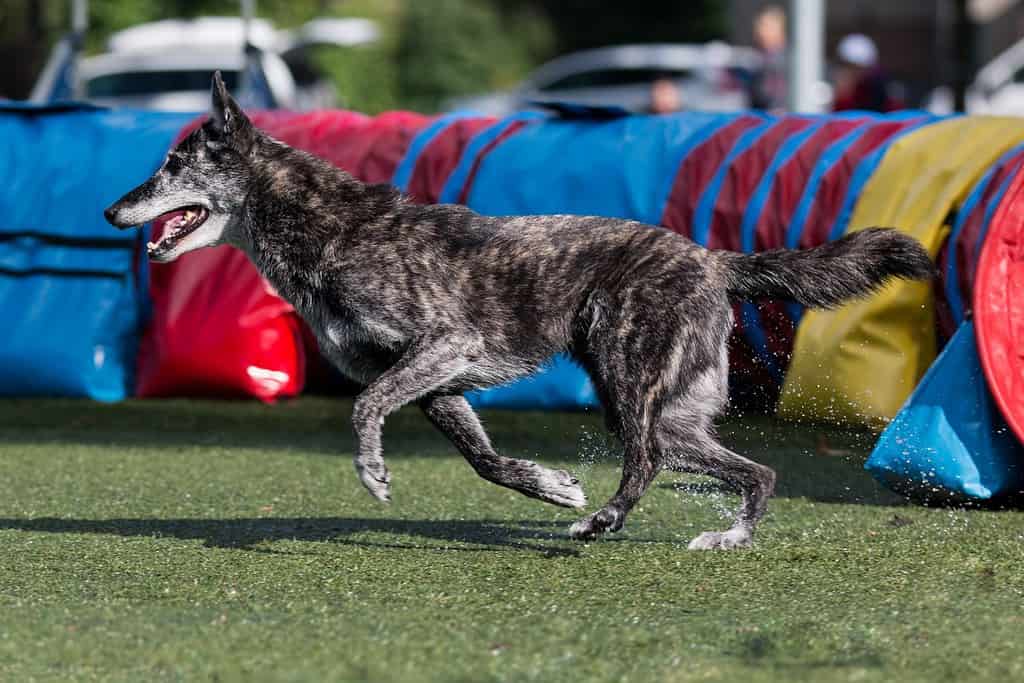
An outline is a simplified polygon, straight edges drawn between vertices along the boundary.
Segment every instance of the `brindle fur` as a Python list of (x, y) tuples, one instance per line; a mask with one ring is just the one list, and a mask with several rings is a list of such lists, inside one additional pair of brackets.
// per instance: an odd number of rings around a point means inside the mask
[(227, 241), (246, 252), (260, 271), (311, 325), (325, 354), (343, 373), (365, 387), (354, 404), (355, 466), (363, 483), (378, 500), (390, 499), (390, 476), (381, 453), (382, 420), (406, 403), (417, 403), (484, 479), (548, 502), (577, 508), (586, 503), (577, 481), (567, 473), (498, 455), (462, 393), (532, 374), (556, 353), (567, 352), (589, 373), (604, 409), (607, 425), (624, 447), (624, 467), (618, 491), (602, 508), (571, 526), (572, 537), (585, 540), (618, 528), (661, 469), (715, 476), (743, 497), (733, 528), (699, 535), (692, 548), (729, 548), (749, 545), (775, 483), (775, 472), (726, 449), (714, 437), (713, 419), (727, 403), (727, 338), (733, 325), (731, 304), (738, 298), (787, 297), (813, 307), (830, 307), (874, 290), (890, 277), (925, 279), (933, 275), (931, 259), (917, 242), (892, 230), (865, 229), (833, 243), (805, 251), (775, 251), (752, 255), (708, 250), (673, 232), (630, 221), (584, 216), (485, 217), (459, 205), (416, 205), (390, 186), (366, 184), (321, 159), (286, 146), (254, 128), (216, 77), (211, 118), (174, 149), (159, 172), (107, 210), (108, 219), (120, 228), (141, 224), (178, 205), (201, 204), (210, 211), (210, 227), (186, 246), (152, 256), (165, 261), (191, 249)]

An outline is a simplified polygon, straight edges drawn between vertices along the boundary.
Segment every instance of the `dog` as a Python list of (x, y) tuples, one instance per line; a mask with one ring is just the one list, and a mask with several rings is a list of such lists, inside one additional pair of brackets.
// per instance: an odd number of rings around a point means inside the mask
[(416, 205), (391, 186), (364, 183), (320, 158), (291, 148), (255, 128), (215, 74), (210, 118), (173, 149), (153, 176), (105, 210), (107, 221), (121, 229), (165, 219), (163, 237), (147, 246), (149, 259), (166, 263), (199, 248), (229, 243), (245, 252), (261, 273), (309, 324), (330, 362), (362, 387), (351, 416), (357, 441), (354, 463), (360, 480), (376, 499), (390, 502), (390, 475), (382, 457), (381, 432), (384, 418), (404, 405), (415, 402), (485, 480), (556, 505), (582, 509), (587, 501), (577, 479), (567, 472), (499, 455), (462, 393), (501, 384), (536, 372), (556, 353), (566, 352), (588, 372), (602, 405), (607, 427), (621, 441), (625, 459), (619, 489), (603, 507), (572, 525), (570, 536), (587, 540), (618, 529), (661, 469), (712, 476), (739, 494), (743, 502), (730, 529), (702, 533), (689, 544), (692, 549), (748, 547), (776, 482), (774, 471), (728, 450), (715, 439), (713, 420), (727, 404), (727, 339), (733, 326), (732, 303), (740, 299), (787, 298), (811, 308), (830, 308), (874, 291), (891, 278), (933, 278), (934, 264), (918, 242), (891, 229), (865, 229), (817, 248), (749, 254), (710, 250), (667, 230), (627, 220), (566, 215), (486, 217), (460, 205)]

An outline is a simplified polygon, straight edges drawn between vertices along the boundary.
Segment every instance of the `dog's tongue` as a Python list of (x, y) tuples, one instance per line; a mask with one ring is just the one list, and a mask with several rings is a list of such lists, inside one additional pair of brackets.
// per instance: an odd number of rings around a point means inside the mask
[(173, 230), (185, 222), (186, 209), (179, 209), (162, 214), (154, 220), (154, 228), (161, 228), (167, 230)]

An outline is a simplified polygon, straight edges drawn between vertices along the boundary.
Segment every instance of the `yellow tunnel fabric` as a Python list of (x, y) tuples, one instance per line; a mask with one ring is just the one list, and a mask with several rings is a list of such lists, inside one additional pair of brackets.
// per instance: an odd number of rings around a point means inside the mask
[[(797, 331), (793, 354), (779, 402), (779, 415), (791, 419), (810, 419), (878, 427), (894, 417), (936, 355), (935, 313), (932, 283), (897, 281), (871, 297), (832, 311), (807, 311)], [(1002, 154), (1024, 140), (1024, 119), (997, 117), (958, 117), (927, 125), (896, 140), (887, 151), (855, 205), (848, 232), (875, 226), (896, 228), (919, 239), (934, 259), (950, 227), (944, 224), (951, 210), (960, 206), (973, 185)]]

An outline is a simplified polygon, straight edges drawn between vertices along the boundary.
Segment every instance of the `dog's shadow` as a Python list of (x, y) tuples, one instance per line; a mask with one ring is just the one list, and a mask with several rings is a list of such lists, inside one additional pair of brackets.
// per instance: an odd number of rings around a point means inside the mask
[(546, 557), (578, 556), (581, 552), (570, 545), (570, 540), (561, 522), (530, 520), (426, 520), (332, 517), (309, 518), (269, 517), (214, 519), (191, 518), (167, 519), (124, 518), (94, 520), (53, 518), (30, 519), (0, 518), (0, 529), (47, 533), (163, 537), (202, 541), (206, 547), (248, 550), (262, 552), (279, 552), (263, 545), (275, 541), (326, 542), (366, 547), (474, 552), (491, 552), (507, 550), (532, 551)]

